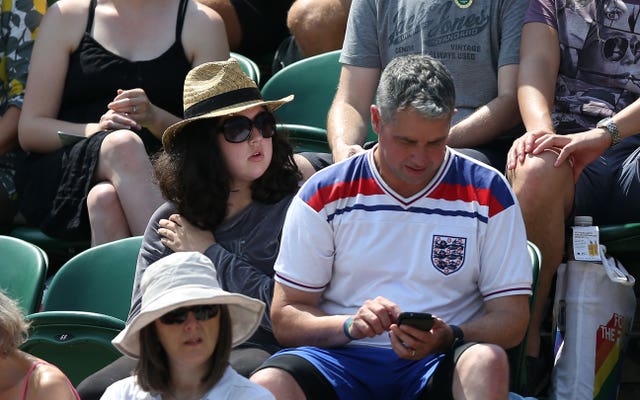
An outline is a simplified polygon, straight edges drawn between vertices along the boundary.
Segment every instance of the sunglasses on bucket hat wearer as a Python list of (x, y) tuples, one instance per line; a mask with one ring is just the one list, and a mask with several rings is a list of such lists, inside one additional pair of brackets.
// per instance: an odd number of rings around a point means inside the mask
[(265, 304), (259, 300), (244, 295), (223, 290), (218, 282), (216, 268), (209, 258), (198, 252), (177, 252), (164, 257), (148, 266), (141, 278), (140, 287), (142, 295), (141, 304), (139, 313), (128, 321), (126, 327), (111, 341), (120, 351), (131, 357), (138, 358), (140, 354), (140, 331), (155, 320), (164, 318), (168, 322), (174, 324), (185, 322), (189, 312), (193, 312), (196, 318), (202, 321), (220, 314), (219, 305), (225, 305), (228, 309), (232, 327), (232, 346), (236, 346), (248, 339), (258, 329), (264, 313)]
[(216, 317), (219, 313), (220, 309), (219, 305), (215, 304), (213, 305), (200, 305), (188, 307), (182, 307), (165, 314), (159, 318), (160, 322), (166, 325), (181, 324), (185, 322), (188, 318), (188, 314), (192, 312), (197, 321), (205, 321)]
[(225, 140), (232, 143), (240, 143), (250, 139), (253, 129), (254, 126), (264, 138), (270, 138), (274, 136), (276, 128), (276, 122), (274, 116), (270, 113), (265, 111), (258, 114), (253, 120), (245, 116), (233, 116), (224, 120), (217, 128), (219, 133), (223, 133)]
[(190, 71), (185, 78), (183, 94), (184, 119), (168, 127), (161, 138), (165, 149), (171, 146), (172, 140), (187, 125), (196, 120), (214, 118), (232, 115), (257, 106), (263, 106), (270, 114), (284, 104), (294, 99), (293, 94), (278, 100), (264, 100), (254, 81), (249, 78), (242, 70), (237, 60), (231, 58), (226, 61), (210, 62), (201, 64)]

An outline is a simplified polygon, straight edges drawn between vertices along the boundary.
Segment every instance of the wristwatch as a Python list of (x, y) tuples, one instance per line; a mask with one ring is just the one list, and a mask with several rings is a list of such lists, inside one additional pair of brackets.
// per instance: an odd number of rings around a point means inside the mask
[(455, 348), (460, 345), (464, 343), (464, 333), (460, 327), (456, 325), (449, 325), (453, 332), (453, 337), (452, 348)]
[(620, 138), (617, 126), (614, 121), (612, 117), (606, 117), (598, 122), (596, 125), (597, 128), (602, 128), (606, 130), (609, 134), (611, 138), (611, 143), (610, 147), (614, 146), (619, 143), (623, 140)]

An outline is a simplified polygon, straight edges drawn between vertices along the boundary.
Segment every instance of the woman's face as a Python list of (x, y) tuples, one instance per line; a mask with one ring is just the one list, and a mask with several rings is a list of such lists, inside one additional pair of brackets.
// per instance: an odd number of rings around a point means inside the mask
[(186, 312), (186, 319), (180, 323), (181, 319), (176, 320), (172, 323), (163, 322), (161, 317), (154, 322), (159, 340), (164, 349), (167, 354), (170, 364), (175, 366), (186, 365), (192, 366), (207, 365), (215, 350), (218, 340), (220, 325), (220, 308), (214, 317), (210, 317), (211, 312), (190, 310)]
[[(245, 183), (249, 184), (262, 176), (269, 166), (271, 162), (273, 150), (271, 137), (265, 138), (256, 126), (256, 116), (267, 111), (263, 107), (259, 106), (228, 116), (222, 117), (219, 126), (224, 126), (225, 122), (238, 116), (245, 117), (252, 121), (251, 134), (248, 139), (238, 143), (229, 142), (222, 133), (218, 133), (218, 140), (220, 148), (230, 173), (234, 185)], [(257, 120), (262, 120), (265, 115), (261, 115)]]

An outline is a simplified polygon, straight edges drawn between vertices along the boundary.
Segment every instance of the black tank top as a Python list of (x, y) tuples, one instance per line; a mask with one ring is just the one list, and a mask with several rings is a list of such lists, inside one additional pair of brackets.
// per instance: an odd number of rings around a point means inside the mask
[[(106, 49), (91, 36), (96, 0), (91, 0), (87, 25), (83, 36), (77, 48), (70, 56), (61, 107), (58, 119), (78, 123), (98, 122), (100, 118), (107, 110), (107, 104), (112, 101), (117, 94), (117, 88), (125, 89), (142, 88), (153, 104), (179, 117), (183, 116), (183, 90), (184, 80), (191, 67), (181, 42), (182, 28), (188, 0), (180, 0), (179, 10), (177, 18), (175, 41), (168, 50), (155, 59), (142, 61), (130, 61), (115, 54)], [(140, 135), (151, 152), (159, 147), (159, 141), (149, 132), (144, 128)]]

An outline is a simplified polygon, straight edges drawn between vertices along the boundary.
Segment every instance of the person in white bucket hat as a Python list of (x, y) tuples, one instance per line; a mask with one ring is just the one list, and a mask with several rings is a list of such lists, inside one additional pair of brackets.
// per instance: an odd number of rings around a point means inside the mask
[(148, 267), (141, 281), (142, 301), (140, 312), (111, 342), (123, 353), (138, 360), (133, 376), (116, 382), (107, 388), (102, 399), (273, 399), (272, 395), (265, 389), (249, 381), (230, 368), (228, 361), (231, 348), (242, 343), (253, 334), (259, 325), (266, 306), (262, 301), (240, 294), (225, 291), (220, 286), (216, 277), (216, 269), (208, 257), (196, 252), (179, 252), (161, 259)]

